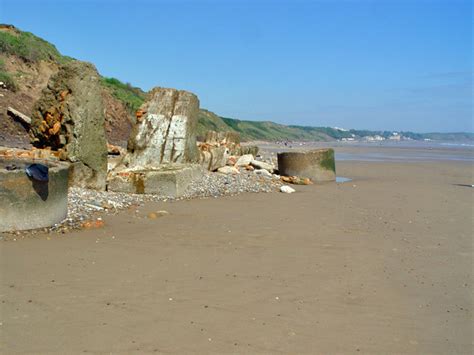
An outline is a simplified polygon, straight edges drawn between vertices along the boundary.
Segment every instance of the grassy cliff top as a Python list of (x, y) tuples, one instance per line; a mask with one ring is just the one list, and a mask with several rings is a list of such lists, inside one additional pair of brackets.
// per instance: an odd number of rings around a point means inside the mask
[(72, 58), (61, 55), (54, 45), (40, 38), (29, 32), (20, 31), (15, 27), (11, 25), (0, 24), (0, 52), (18, 57), (27, 62), (36, 62), (42, 60), (51, 61), (59, 63), (64, 63), (73, 59)]

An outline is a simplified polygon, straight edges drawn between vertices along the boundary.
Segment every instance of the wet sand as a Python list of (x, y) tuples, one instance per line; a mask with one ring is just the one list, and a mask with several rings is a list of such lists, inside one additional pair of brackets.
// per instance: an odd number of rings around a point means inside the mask
[[(472, 185), (473, 165), (460, 162), (426, 162), (412, 163), (343, 161), (337, 164), (338, 175), (354, 178), (352, 183), (296, 186), (297, 194), (248, 194), (223, 198), (152, 204), (114, 216), (105, 217), (105, 228), (1, 243), (0, 336), (2, 353), (115, 353), (319, 353), (405, 353), (468, 354), (473, 352), (473, 249), (473, 188), (462, 185)], [(153, 219), (147, 218), (148, 212), (167, 209), (169, 215)]]

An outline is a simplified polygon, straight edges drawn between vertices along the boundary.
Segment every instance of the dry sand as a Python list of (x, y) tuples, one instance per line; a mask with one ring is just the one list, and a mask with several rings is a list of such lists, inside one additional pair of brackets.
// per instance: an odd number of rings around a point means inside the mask
[[(468, 354), (473, 352), (473, 249), (473, 188), (460, 185), (472, 183), (473, 164), (450, 162), (411, 163), (382, 163), (340, 162), (337, 174), (354, 178), (353, 183), (298, 186), (295, 194), (247, 194), (226, 198), (150, 204), (141, 209), (105, 218), (106, 226), (99, 230), (86, 230), (61, 236), (45, 235), (35, 239), (3, 242), (1, 247), (1, 353), (53, 353), (258, 353), (409, 353)], [(145, 215), (155, 210), (168, 210), (170, 215), (149, 220)]]

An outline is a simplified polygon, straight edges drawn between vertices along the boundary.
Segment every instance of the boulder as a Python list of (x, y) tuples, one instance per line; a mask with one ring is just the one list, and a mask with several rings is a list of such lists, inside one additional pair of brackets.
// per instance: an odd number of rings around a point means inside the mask
[(288, 152), (278, 153), (278, 170), (281, 175), (290, 176), (297, 176), (301, 178), (308, 178), (315, 182), (335, 181), (336, 176), (335, 169), (334, 149), (318, 149), (309, 151), (295, 152)]
[(280, 187), (280, 192), (286, 193), (291, 194), (289, 193), (294, 193), (296, 190), (290, 187), (291, 186), (284, 185)]
[(107, 148), (105, 134), (105, 126), (104, 108), (101, 91), (100, 77), (96, 69), (92, 64), (78, 61), (72, 61), (61, 67), (57, 74), (51, 77), (40, 98), (34, 108), (31, 123), (30, 134), (33, 145), (39, 148), (49, 147), (54, 150), (59, 150), (61, 159), (71, 161), (70, 185), (105, 190), (107, 170)]
[(144, 169), (166, 164), (199, 162), (199, 153), (197, 149), (195, 134), (199, 108), (199, 99), (193, 94), (188, 92), (165, 88), (153, 88), (149, 94), (149, 98), (140, 108), (141, 115), (133, 129), (128, 142), (127, 151), (123, 164), (129, 169)]
[(200, 151), (200, 163), (202, 167), (210, 171), (214, 171), (221, 167), (225, 166), (227, 163), (229, 155), (229, 149), (223, 146), (218, 147), (216, 146), (212, 146), (205, 150)]
[(248, 154), (240, 156), (236, 163), (237, 166), (246, 166), (250, 164), (253, 159), (254, 161), (254, 156), (252, 154)]
[(255, 170), (255, 174), (260, 175), (267, 177), (272, 177), (272, 175), (268, 170), (264, 169), (258, 169), (260, 170)]
[(220, 173), (227, 174), (240, 174), (240, 171), (235, 167), (229, 166), (225, 166), (218, 169), (216, 170)]
[(257, 169), (264, 169), (272, 173), (274, 170), (274, 166), (271, 164), (261, 161), (255, 160), (253, 160), (249, 163)]

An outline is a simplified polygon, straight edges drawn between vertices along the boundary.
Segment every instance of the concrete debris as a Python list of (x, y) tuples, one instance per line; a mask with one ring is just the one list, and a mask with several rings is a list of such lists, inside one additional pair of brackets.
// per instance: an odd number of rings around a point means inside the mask
[(278, 167), (280, 175), (291, 176), (299, 176), (308, 178), (315, 182), (335, 181), (336, 177), (335, 161), (333, 149), (318, 149), (314, 150), (301, 152), (286, 152), (278, 153)]
[(7, 114), (14, 119), (21, 123), (25, 128), (29, 129), (30, 126), (32, 121), (30, 117), (16, 110), (11, 107), (8, 107), (7, 110)]
[(198, 161), (199, 155), (196, 145), (195, 130), (197, 124), (199, 101), (195, 94), (185, 91), (158, 87), (151, 90), (149, 98), (142, 106), (137, 114), (137, 123), (132, 130), (123, 164), (128, 169), (133, 170), (150, 168), (165, 164), (183, 163), (194, 163)]

